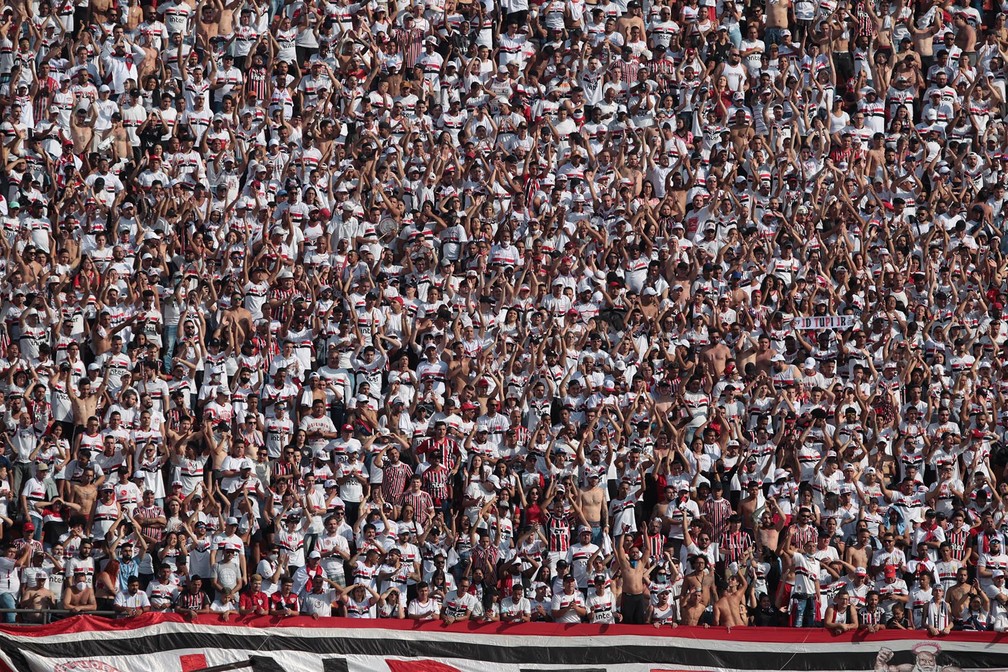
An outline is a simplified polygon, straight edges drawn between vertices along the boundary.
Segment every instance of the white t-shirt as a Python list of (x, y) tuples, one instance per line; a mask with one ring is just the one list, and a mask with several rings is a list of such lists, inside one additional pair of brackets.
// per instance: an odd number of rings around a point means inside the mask
[(472, 613), (479, 607), (477, 597), (469, 593), (460, 594), (457, 590), (450, 593), (445, 597), (444, 606), (446, 615), (453, 618), (459, 618)]
[[(577, 606), (586, 607), (581, 591), (576, 590), (570, 595), (563, 592), (554, 593), (551, 604), (551, 610), (554, 611), (570, 607)], [(572, 608), (554, 620), (555, 622), (564, 623), (581, 623), (581, 618), (577, 611)]]

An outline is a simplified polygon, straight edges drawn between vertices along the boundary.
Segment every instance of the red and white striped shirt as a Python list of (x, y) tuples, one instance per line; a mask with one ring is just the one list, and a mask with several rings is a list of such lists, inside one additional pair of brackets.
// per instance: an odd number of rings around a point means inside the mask
[(441, 465), (428, 469), (421, 474), (422, 486), (431, 497), (437, 506), (449, 498), (448, 480), (451, 472), (443, 463)]
[(752, 538), (748, 531), (742, 530), (734, 532), (727, 531), (723, 533), (719, 539), (719, 549), (726, 563), (736, 562), (740, 562), (748, 549), (752, 548), (754, 543)]
[(723, 498), (719, 499), (709, 498), (701, 505), (701, 515), (712, 525), (713, 529), (712, 537), (716, 539), (720, 538), (727, 528), (728, 524), (728, 520), (734, 512), (730, 502)]
[(385, 501), (390, 502), (397, 505), (401, 503), (406, 486), (413, 474), (413, 469), (406, 463), (400, 462), (396, 464), (389, 464), (383, 467), (382, 493)]
[(570, 546), (571, 526), (571, 518), (570, 514), (565, 514), (558, 516), (550, 512), (545, 512), (545, 519), (548, 532), (549, 544), (549, 551), (557, 553), (566, 553)]
[(818, 543), (818, 532), (815, 526), (810, 524), (805, 526), (792, 525), (791, 530), (791, 547), (797, 549), (802, 549), (806, 542)]

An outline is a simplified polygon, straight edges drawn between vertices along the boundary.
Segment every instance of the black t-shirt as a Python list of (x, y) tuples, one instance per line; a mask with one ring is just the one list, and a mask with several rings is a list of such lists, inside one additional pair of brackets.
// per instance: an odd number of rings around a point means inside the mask
[(752, 625), (760, 627), (774, 627), (779, 625), (780, 620), (778, 611), (773, 606), (763, 607), (757, 607), (749, 608), (749, 612), (752, 619)]
[(899, 618), (894, 616), (889, 618), (886, 622), (886, 629), (911, 629), (906, 611), (905, 611), (903, 616)]

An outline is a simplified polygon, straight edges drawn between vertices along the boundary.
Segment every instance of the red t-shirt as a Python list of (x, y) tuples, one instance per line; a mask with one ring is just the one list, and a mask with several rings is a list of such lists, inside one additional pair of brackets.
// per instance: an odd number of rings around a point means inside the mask
[(262, 610), (268, 614), (269, 608), (270, 597), (261, 591), (254, 593), (247, 591), (240, 596), (240, 611), (247, 613), (254, 613), (258, 610)]
[(275, 592), (270, 598), (271, 607), (279, 609), (284, 603), (289, 610), (295, 614), (299, 612), (299, 601), (297, 595), (293, 593), (293, 592), (286, 596), (282, 595), (281, 592)]

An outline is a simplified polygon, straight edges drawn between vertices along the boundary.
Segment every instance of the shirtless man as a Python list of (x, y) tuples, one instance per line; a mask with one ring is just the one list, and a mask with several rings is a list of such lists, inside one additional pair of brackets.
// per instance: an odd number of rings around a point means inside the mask
[(606, 534), (607, 520), (605, 513), (605, 492), (599, 485), (599, 475), (593, 472), (588, 479), (589, 485), (579, 490), (579, 505), (581, 513), (585, 521), (592, 528), (592, 543), (599, 543), (602, 536)]
[(22, 620), (29, 622), (42, 622), (43, 611), (56, 607), (57, 599), (54, 593), (45, 586), (48, 576), (44, 571), (35, 575), (35, 585), (31, 587), (25, 586), (18, 608), (32, 611), (34, 613), (22, 613)]
[(113, 126), (102, 134), (106, 139), (110, 134), (113, 139), (113, 147), (114, 155), (119, 158), (128, 158), (132, 157), (132, 150), (128, 135), (123, 125), (121, 113), (115, 112), (112, 118)]
[(659, 314), (661, 306), (659, 304), (658, 298), (653, 289), (650, 294), (647, 287), (644, 292), (639, 298), (639, 309), (649, 321), (655, 320)]
[(617, 19), (616, 26), (618, 31), (628, 40), (630, 36), (632, 27), (637, 27), (641, 35), (645, 34), (645, 27), (640, 0), (631, 0), (627, 5), (627, 12)]
[(226, 36), (231, 35), (234, 31), (234, 25), (235, 9), (240, 5), (240, 0), (232, 0), (229, 2), (216, 2), (220, 12), (218, 26), (218, 35)]
[(822, 24), (823, 44), (832, 43), (830, 52), (833, 56), (834, 64), (838, 73), (845, 79), (852, 77), (854, 69), (853, 58), (850, 52), (850, 46), (852, 31), (849, 30), (848, 17), (846, 10), (841, 8), (828, 20)]
[[(671, 211), (667, 214), (673, 214), (681, 217), (685, 215), (686, 209), (686, 197), (689, 190), (693, 186), (692, 173), (688, 161), (684, 161), (680, 159), (675, 166), (682, 166), (691, 177), (686, 183), (678, 172), (673, 172), (671, 182), (668, 186), (666, 193), (666, 197), (671, 205)], [(685, 294), (681, 297), (684, 302), (689, 296)], [(675, 226), (672, 227), (674, 232)]]
[(84, 571), (75, 571), (72, 576), (72, 581), (68, 582), (63, 591), (63, 608), (74, 614), (95, 611), (97, 607), (94, 591), (87, 582)]
[(728, 632), (734, 626), (747, 625), (747, 619), (745, 615), (745, 599), (747, 587), (747, 583), (742, 574), (735, 574), (728, 577), (726, 590), (713, 606), (713, 620), (715, 625), (728, 627)]
[(782, 31), (789, 28), (789, 11), (792, 5), (791, 0), (767, 0), (765, 8), (766, 26), (765, 39), (767, 49), (773, 44), (780, 44), (782, 41)]
[(645, 592), (646, 576), (651, 554), (650, 547), (650, 539), (646, 528), (642, 534), (642, 551), (633, 545), (628, 553), (623, 546), (632, 539), (625, 534), (616, 545), (616, 554), (622, 577), (622, 588), (623, 598), (621, 611), (623, 618), (622, 622), (626, 624), (644, 625), (647, 621), (647, 614), (648, 598)]
[(741, 109), (737, 109), (733, 117), (729, 126), (729, 130), (730, 140), (736, 152), (741, 155), (746, 151), (752, 138), (755, 137), (755, 132), (752, 127), (751, 122), (745, 117), (745, 111)]
[[(640, 193), (643, 180), (643, 173), (640, 167), (640, 159), (634, 154), (628, 156), (626, 165), (622, 167), (618, 171), (623, 179), (630, 183), (631, 194), (635, 196)], [(643, 138), (644, 133), (644, 129), (639, 129), (638, 132)]]
[(720, 329), (710, 329), (709, 334), (711, 344), (703, 353), (703, 357), (714, 370), (716, 374), (715, 380), (721, 377), (724, 373), (725, 365), (731, 354), (729, 348), (722, 342)]
[(98, 494), (98, 486), (94, 479), (95, 474), (93, 465), (89, 465), (84, 468), (80, 483), (70, 482), (68, 504), (81, 514), (87, 516), (89, 528), (92, 521), (91, 517)]
[(235, 330), (235, 343), (244, 343), (248, 336), (252, 333), (253, 327), (253, 322), (251, 313), (244, 306), (240, 292), (232, 295), (231, 305), (223, 314), (220, 329), (222, 333), (220, 337), (224, 340), (223, 330), (231, 328)]
[(876, 550), (871, 541), (871, 534), (866, 524), (860, 523), (857, 531), (855, 543), (848, 546), (845, 551), (844, 557), (844, 561), (850, 565), (867, 569), (871, 558)]
[(219, 35), (219, 26), (223, 9), (223, 4), (218, 0), (213, 0), (209, 2), (206, 0), (201, 0), (196, 10), (197, 32), (197, 36), (202, 38), (204, 44), (209, 44), (211, 40)]
[(865, 169), (870, 174), (874, 174), (872, 171), (886, 163), (885, 155), (884, 136), (880, 133), (876, 133), (869, 142), (868, 148), (865, 152)]
[[(752, 362), (757, 370), (757, 374), (763, 378), (769, 386), (771, 373), (775, 371), (774, 367), (773, 358), (778, 353), (772, 348), (770, 339), (765, 335), (760, 335), (757, 341), (755, 352), (752, 358)], [(754, 296), (753, 305), (757, 305), (755, 294), (759, 289), (753, 291)]]
[(137, 69), (137, 81), (142, 82), (148, 76), (154, 73), (158, 62), (159, 51), (152, 45), (149, 37), (141, 33), (136, 44), (144, 53), (144, 58), (136, 65)]
[(91, 150), (92, 144), (94, 137), (95, 109), (92, 105), (90, 109), (90, 116), (88, 116), (88, 110), (82, 109), (77, 109), (71, 117), (70, 124), (70, 133), (74, 146), (74, 153), (79, 155)]
[(957, 572), (955, 585), (946, 591), (946, 600), (952, 607), (952, 614), (953, 618), (957, 618), (961, 615), (962, 605), (968, 602), (968, 598), (979, 590), (969, 581), (968, 571), (966, 567), (962, 567)]
[(116, 11), (116, 3), (112, 0), (93, 0), (90, 4), (92, 21), (96, 23), (108, 24), (113, 17)]
[[(696, 574), (691, 574), (682, 581), (682, 592), (679, 596), (679, 612), (681, 620), (683, 626), (698, 626), (702, 625), (706, 628), (710, 627), (711, 623), (704, 623), (708, 605), (711, 601), (708, 596), (708, 591), (703, 584), (703, 580), (688, 581)], [(706, 565), (707, 557), (697, 558)]]
[(684, 577), (680, 598), (682, 619), (683, 625), (710, 625), (710, 616), (706, 614), (707, 607), (716, 602), (718, 598), (714, 584), (712, 572), (709, 567), (707, 556), (699, 555), (692, 560), (694, 571)]
[(968, 56), (974, 54), (976, 46), (976, 31), (965, 18), (962, 13), (957, 13), (954, 18), (953, 22), (955, 29), (955, 44), (962, 50), (963, 54)]
[(70, 382), (71, 371), (63, 371), (64, 383), (70, 399), (74, 417), (74, 424), (82, 430), (89, 418), (97, 417), (97, 406), (106, 388), (110, 367), (105, 367), (104, 376), (97, 390), (91, 390), (91, 381), (85, 377), (79, 381), (77, 389)]
[(913, 22), (908, 23), (907, 27), (911, 38), (913, 42), (913, 52), (919, 56), (922, 62), (922, 72), (927, 73), (934, 62), (934, 37), (943, 27), (942, 12), (936, 12), (933, 22), (928, 26), (922, 28)]

